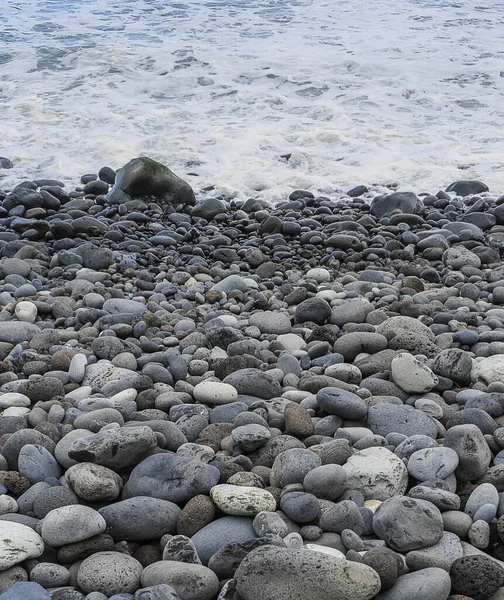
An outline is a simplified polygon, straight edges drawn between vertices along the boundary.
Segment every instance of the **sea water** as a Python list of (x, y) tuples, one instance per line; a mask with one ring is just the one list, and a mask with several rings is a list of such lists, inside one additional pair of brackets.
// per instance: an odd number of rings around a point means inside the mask
[(191, 183), (200, 197), (222, 194), (241, 199), (256, 197), (275, 202), (285, 199), (293, 189), (302, 188), (330, 196), (358, 184), (383, 185), (395, 182), (400, 189), (433, 192), (458, 179), (482, 179), (495, 194), (504, 193), (504, 2), (492, 0), (215, 0), (0, 0), (0, 154), (13, 160), (14, 169), (0, 172), (2, 188), (23, 178), (54, 177), (70, 182), (105, 165), (118, 168), (135, 156), (146, 155), (163, 162)]

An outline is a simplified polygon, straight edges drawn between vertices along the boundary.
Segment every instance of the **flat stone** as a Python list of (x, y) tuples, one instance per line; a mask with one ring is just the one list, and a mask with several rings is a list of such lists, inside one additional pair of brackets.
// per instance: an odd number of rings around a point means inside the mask
[(248, 541), (258, 538), (253, 527), (253, 519), (244, 517), (228, 516), (213, 521), (201, 529), (191, 537), (202, 563), (206, 566), (211, 556), (228, 544)]
[(117, 541), (125, 540), (130, 541), (139, 541), (159, 539), (164, 535), (176, 533), (177, 521), (181, 511), (177, 505), (168, 501), (156, 498), (140, 496), (114, 503), (99, 509), (100, 515), (105, 519), (107, 526), (107, 533)]
[(55, 509), (46, 515), (42, 523), (41, 534), (42, 538), (46, 544), (53, 547), (57, 547), (82, 541), (104, 532), (106, 528), (106, 523), (102, 516), (95, 510), (86, 506), (80, 505), (70, 505)]
[(456, 452), (450, 448), (444, 447), (436, 447), (421, 449), (412, 453), (408, 461), (408, 472), (419, 481), (426, 481), (430, 479), (445, 479), (454, 472), (459, 463), (459, 458)]
[(376, 600), (446, 600), (450, 594), (451, 586), (450, 576), (445, 570), (434, 567), (430, 567), (400, 576), (392, 587), (376, 596)]
[(20, 321), (11, 321), (0, 321), (0, 342), (6, 342), (15, 345), (25, 341), (29, 341), (37, 334), (41, 331), (39, 327), (32, 323)]
[(392, 360), (391, 367), (391, 373), (393, 381), (403, 390), (409, 393), (416, 394), (423, 394), (431, 391), (439, 382), (438, 377), (425, 365), (410, 354), (401, 352)]
[(251, 314), (249, 318), (249, 324), (258, 328), (263, 333), (281, 335), (290, 333), (291, 329), (291, 322), (288, 313), (268, 311), (264, 311)]
[(409, 437), (416, 434), (423, 434), (436, 440), (438, 429), (433, 419), (423, 412), (407, 405), (400, 405), (385, 403), (369, 406), (368, 411), (367, 425), (374, 433), (385, 437), (391, 433), (400, 433)]
[(151, 586), (163, 584), (167, 584), (175, 590), (181, 600), (212, 600), (217, 594), (219, 590), (219, 581), (215, 573), (205, 566), (194, 564), (163, 560), (152, 564), (146, 567), (141, 576), (141, 582), (143, 586)]
[(217, 484), (220, 478), (220, 472), (216, 467), (170, 453), (164, 453), (151, 456), (142, 461), (131, 473), (128, 481), (124, 487), (123, 494), (124, 499), (140, 496), (146, 496), (158, 498), (176, 503), (184, 502), (199, 494), (208, 494), (212, 488)]
[(0, 527), (0, 570), (4, 570), (24, 561), (31, 558), (36, 558), (44, 552), (44, 543), (42, 539), (34, 530), (27, 526), (19, 523), (13, 522), (2, 521)]
[(368, 566), (323, 554), (319, 552), (301, 549), (293, 550), (271, 546), (264, 546), (253, 551), (242, 561), (235, 574), (237, 590), (243, 600), (311, 600), (370, 600), (380, 591), (380, 580), (378, 574)]
[(222, 405), (229, 404), (237, 400), (238, 392), (232, 385), (220, 382), (208, 381), (203, 381), (195, 386), (193, 390), (193, 397), (199, 402), (206, 405)]

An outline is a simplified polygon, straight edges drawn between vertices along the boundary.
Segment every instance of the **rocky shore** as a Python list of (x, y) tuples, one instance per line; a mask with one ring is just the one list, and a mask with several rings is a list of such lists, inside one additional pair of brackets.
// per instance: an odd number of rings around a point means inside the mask
[(336, 198), (318, 197), (299, 189), (274, 208), (258, 200), (198, 199), (190, 185), (159, 164), (145, 158), (132, 160), (118, 173), (107, 167), (84, 177), (74, 191), (53, 180), (26, 181), (0, 194), (0, 600), (504, 600), (504, 368), (504, 198), (477, 181), (459, 181), (432, 195), (384, 191), (359, 186)]

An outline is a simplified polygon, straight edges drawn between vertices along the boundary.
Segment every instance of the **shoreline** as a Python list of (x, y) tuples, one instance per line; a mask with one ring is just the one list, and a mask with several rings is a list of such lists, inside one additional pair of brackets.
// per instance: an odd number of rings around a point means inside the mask
[(153, 600), (386, 600), (401, 597), (446, 600), (452, 594), (489, 599), (504, 592), (504, 357), (504, 200), (478, 181), (459, 181), (432, 196), (390, 190), (380, 196), (360, 185), (338, 200), (297, 190), (275, 207), (253, 198), (243, 201), (209, 198), (196, 202), (191, 186), (159, 164), (144, 158), (126, 164), (120, 174), (107, 167), (72, 190), (51, 179), (25, 183), (0, 196), (0, 593), (0, 600), (50, 600), (148, 599)]

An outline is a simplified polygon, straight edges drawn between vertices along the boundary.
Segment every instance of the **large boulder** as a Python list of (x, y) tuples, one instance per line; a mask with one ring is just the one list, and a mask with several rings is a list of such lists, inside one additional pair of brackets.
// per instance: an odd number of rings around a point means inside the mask
[(366, 565), (348, 561), (315, 551), (303, 549), (293, 550), (271, 546), (264, 546), (253, 551), (243, 560), (235, 574), (236, 586), (241, 598), (245, 600), (305, 600), (313, 599), (322, 600), (368, 600), (376, 596), (380, 588), (380, 580), (378, 574), (371, 568)]
[(489, 190), (488, 186), (482, 182), (475, 180), (459, 180), (451, 184), (446, 188), (446, 192), (453, 192), (460, 196), (466, 196), (474, 194), (478, 194)]
[(419, 198), (412, 192), (395, 192), (385, 196), (377, 196), (371, 201), (370, 208), (370, 213), (379, 218), (388, 215), (397, 210), (402, 213), (415, 214), (419, 214), (423, 209), (423, 204)]
[(166, 166), (152, 159), (145, 157), (141, 157), (133, 159), (121, 168), (116, 177), (115, 185), (107, 195), (108, 204), (122, 204), (136, 197), (155, 196), (163, 204), (182, 204), (194, 206), (196, 202), (194, 192), (188, 183), (176, 175)]

